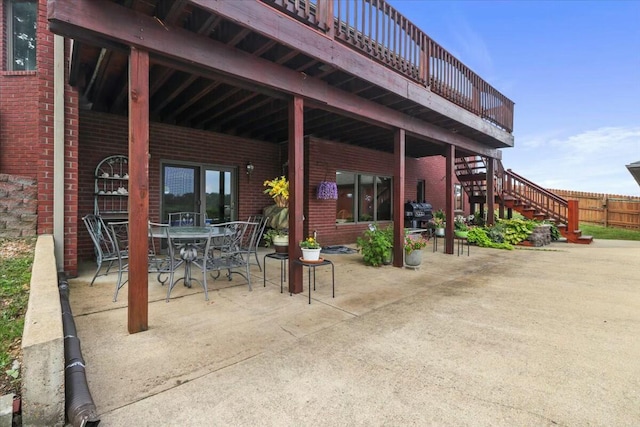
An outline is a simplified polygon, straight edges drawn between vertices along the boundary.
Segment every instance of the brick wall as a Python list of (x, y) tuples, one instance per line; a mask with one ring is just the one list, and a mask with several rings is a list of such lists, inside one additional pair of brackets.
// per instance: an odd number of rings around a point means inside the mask
[[(160, 221), (160, 202), (161, 162), (166, 160), (203, 163), (236, 167), (239, 172), (239, 218), (245, 218), (249, 215), (261, 213), (263, 208), (271, 204), (270, 198), (263, 194), (263, 182), (281, 174), (280, 166), (286, 158), (286, 145), (278, 145), (181, 127), (151, 123), (150, 131), (150, 157), (149, 166), (150, 200), (150, 219)], [(393, 155), (363, 148), (312, 138), (305, 142), (306, 163), (305, 192), (305, 234), (317, 230), (324, 245), (353, 243), (366, 227), (367, 223), (335, 225), (336, 211), (336, 202), (331, 200), (316, 200), (315, 193), (317, 184), (326, 178), (334, 179), (336, 170), (341, 170), (393, 176)], [(128, 118), (108, 114), (84, 111), (80, 113), (79, 178), (78, 252), (80, 259), (90, 259), (93, 255), (93, 247), (81, 220), (82, 216), (93, 212), (94, 172), (96, 165), (105, 157), (118, 154), (128, 154)], [(438, 157), (415, 159), (408, 158), (406, 162), (406, 200), (416, 199), (417, 180), (425, 179), (427, 200), (434, 205), (434, 209), (444, 208), (444, 158)], [(250, 161), (254, 164), (255, 171), (249, 179), (245, 172), (245, 164)]]
[[(367, 227), (368, 223), (356, 223), (335, 224), (337, 205), (336, 200), (316, 200), (315, 193), (318, 183), (326, 179), (334, 180), (337, 170), (389, 176), (393, 176), (394, 156), (391, 154), (314, 138), (310, 138), (306, 143), (305, 152), (307, 175), (305, 179), (305, 219), (304, 233), (310, 235), (315, 230), (318, 234), (318, 238), (323, 245), (329, 245), (353, 243)], [(425, 179), (425, 200), (433, 205), (434, 210), (445, 208), (446, 191), (445, 186), (445, 159), (439, 156), (419, 159), (407, 158), (405, 164), (405, 201), (416, 200), (417, 182)], [(390, 222), (380, 221), (382, 226)]]
[[(239, 219), (246, 218), (250, 215), (262, 213), (262, 209), (270, 204), (270, 198), (263, 194), (263, 182), (281, 174), (281, 149), (279, 145), (182, 127), (152, 123), (150, 129), (149, 192), (150, 220), (160, 221), (161, 173), (161, 161), (198, 163), (238, 168), (238, 188), (240, 196), (237, 209)], [(82, 111), (80, 115), (79, 173), (78, 196), (78, 253), (80, 259), (90, 259), (93, 255), (93, 248), (81, 217), (94, 211), (94, 174), (96, 165), (105, 157), (118, 154), (128, 155), (128, 119), (124, 117), (101, 113)], [(248, 162), (252, 162), (255, 168), (251, 177), (247, 176), (245, 167)]]
[[(0, 173), (23, 176), (37, 180), (38, 205), (37, 234), (48, 234), (53, 232), (53, 92), (54, 85), (53, 66), (54, 57), (53, 34), (49, 32), (46, 16), (47, 0), (40, 0), (38, 12), (37, 47), (37, 71), (19, 72), (6, 71), (6, 39), (4, 7), (0, 7), (0, 17), (2, 64), (0, 74)], [(64, 202), (65, 216), (64, 230), (65, 250), (65, 271), (71, 275), (75, 275), (77, 268), (75, 261), (77, 224), (77, 142), (78, 134), (77, 95), (71, 87), (65, 84), (65, 147), (64, 151), (65, 163), (65, 198)], [(67, 40), (65, 48), (65, 71), (68, 69), (69, 48), (70, 44)]]

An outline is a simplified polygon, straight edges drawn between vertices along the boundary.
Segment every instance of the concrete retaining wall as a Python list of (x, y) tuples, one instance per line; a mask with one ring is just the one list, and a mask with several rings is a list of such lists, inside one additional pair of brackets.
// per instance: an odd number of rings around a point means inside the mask
[(62, 320), (53, 235), (40, 235), (36, 244), (29, 299), (22, 340), (23, 355), (22, 390), (22, 416), (23, 426), (65, 426), (64, 342)]

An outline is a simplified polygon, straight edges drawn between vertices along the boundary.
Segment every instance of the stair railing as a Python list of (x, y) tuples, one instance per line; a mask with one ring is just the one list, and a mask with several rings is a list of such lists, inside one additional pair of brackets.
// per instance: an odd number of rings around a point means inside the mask
[(558, 223), (567, 224), (568, 220), (568, 201), (551, 192), (550, 192), (534, 183), (508, 169), (504, 171), (503, 194), (523, 201), (540, 212), (545, 214), (549, 219), (553, 219)]

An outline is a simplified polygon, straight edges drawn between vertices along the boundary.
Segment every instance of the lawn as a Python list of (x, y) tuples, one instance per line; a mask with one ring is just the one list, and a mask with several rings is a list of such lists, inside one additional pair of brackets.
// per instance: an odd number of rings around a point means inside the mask
[(640, 241), (640, 230), (633, 230), (618, 228), (600, 226), (583, 223), (580, 224), (580, 229), (583, 235), (593, 236), (594, 239), (628, 240)]
[(0, 395), (12, 393), (20, 396), (20, 364), (22, 359), (21, 340), (24, 324), (24, 318), (27, 307), (35, 241), (25, 240), (0, 240), (0, 304), (2, 308), (2, 313), (0, 317)]

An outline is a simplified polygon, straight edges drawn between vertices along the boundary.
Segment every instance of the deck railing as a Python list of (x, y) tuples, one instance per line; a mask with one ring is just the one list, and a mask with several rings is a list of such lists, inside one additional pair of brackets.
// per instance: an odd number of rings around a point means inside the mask
[(413, 81), (428, 88), (439, 95), (508, 132), (513, 132), (513, 111), (514, 103), (490, 85), (433, 40), (384, 0), (259, 0), (280, 10), (352, 48), (384, 64)]
[(503, 196), (509, 196), (517, 199), (543, 213), (549, 218), (554, 220), (558, 223), (567, 224), (569, 216), (569, 208), (566, 200), (519, 175), (508, 169), (503, 171)]

